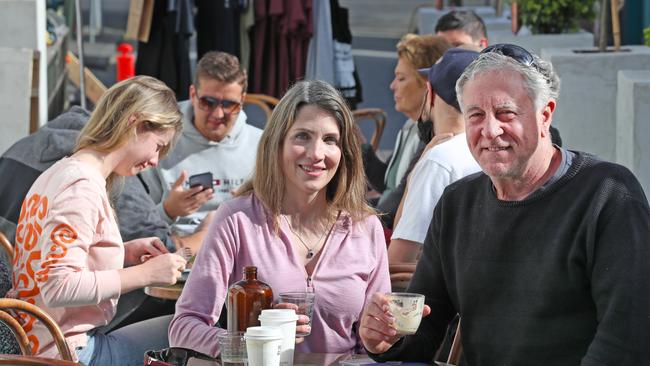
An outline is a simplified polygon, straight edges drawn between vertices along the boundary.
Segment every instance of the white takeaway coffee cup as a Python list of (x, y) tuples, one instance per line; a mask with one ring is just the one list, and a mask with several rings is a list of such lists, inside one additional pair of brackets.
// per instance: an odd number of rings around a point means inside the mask
[(283, 339), (283, 335), (281, 329), (277, 327), (263, 326), (247, 327), (244, 337), (246, 341), (247, 354), (249, 366), (280, 366), (280, 357)]
[(293, 361), (295, 344), (296, 328), (298, 317), (294, 309), (267, 309), (262, 311), (259, 317), (262, 326), (268, 326), (277, 327), (281, 329), (283, 337), (280, 360), (280, 366), (293, 366)]

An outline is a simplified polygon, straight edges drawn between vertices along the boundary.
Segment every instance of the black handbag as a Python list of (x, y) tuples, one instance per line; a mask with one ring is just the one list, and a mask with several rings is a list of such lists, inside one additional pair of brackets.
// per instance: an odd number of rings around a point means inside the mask
[[(220, 365), (217, 359), (196, 351), (184, 348), (176, 347), (172, 347), (159, 350), (152, 350), (145, 352), (144, 359), (144, 366), (186, 366), (194, 364), (199, 365)], [(196, 362), (189, 362), (191, 361), (198, 361)]]

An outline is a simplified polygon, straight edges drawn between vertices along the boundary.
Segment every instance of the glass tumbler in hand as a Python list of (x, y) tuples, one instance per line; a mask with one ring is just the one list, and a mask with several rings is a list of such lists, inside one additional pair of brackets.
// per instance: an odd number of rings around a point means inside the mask
[[(313, 311), (315, 300), (315, 293), (311, 292), (284, 292), (279, 295), (279, 303), (288, 303), (297, 305), (298, 309), (296, 310), (296, 314), (301, 315), (305, 315), (310, 319), (307, 325), (311, 328)], [(311, 332), (296, 332), (296, 337), (303, 337), (308, 336)]]

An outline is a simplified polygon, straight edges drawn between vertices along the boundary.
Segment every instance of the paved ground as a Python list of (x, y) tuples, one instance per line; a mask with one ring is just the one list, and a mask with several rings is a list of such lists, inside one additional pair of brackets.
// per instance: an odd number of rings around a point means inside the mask
[(425, 0), (339, 0), (339, 3), (349, 9), (351, 30), (356, 37), (398, 38), (408, 31), (411, 18), (416, 8), (420, 6), (433, 6), (434, 0), (423, 1)]
[[(416, 21), (411, 19), (418, 6), (434, 4), (432, 0), (339, 0), (341, 6), (349, 8), (350, 25), (353, 36), (353, 52), (357, 69), (362, 83), (364, 101), (358, 107), (380, 107), (387, 113), (388, 121), (380, 145), (381, 151), (385, 154), (389, 154), (393, 147), (397, 133), (404, 122), (406, 117), (394, 109), (393, 95), (388, 86), (392, 82), (394, 68), (397, 62), (395, 50), (395, 46), (401, 36), (413, 28), (410, 24)], [(370, 134), (367, 127), (363, 125), (366, 136)]]

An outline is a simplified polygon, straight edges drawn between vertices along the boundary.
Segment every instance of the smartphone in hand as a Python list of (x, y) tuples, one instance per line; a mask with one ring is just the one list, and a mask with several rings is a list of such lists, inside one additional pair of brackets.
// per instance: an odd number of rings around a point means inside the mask
[(189, 177), (189, 184), (190, 188), (198, 186), (202, 186), (203, 190), (208, 189), (213, 189), (213, 177), (211, 172), (204, 172), (206, 173), (196, 174)]

